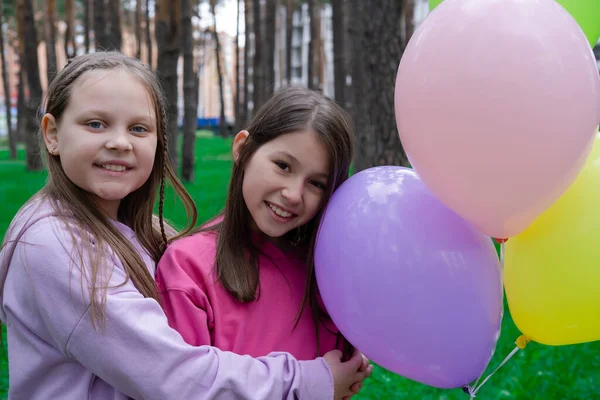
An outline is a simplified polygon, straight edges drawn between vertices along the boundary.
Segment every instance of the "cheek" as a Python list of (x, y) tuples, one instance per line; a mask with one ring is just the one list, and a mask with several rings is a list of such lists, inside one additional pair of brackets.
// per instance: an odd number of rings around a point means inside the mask
[(152, 141), (145, 143), (138, 147), (139, 148), (137, 156), (139, 161), (141, 165), (142, 164), (144, 168), (153, 168), (156, 156), (157, 150), (157, 145), (156, 140)]
[(321, 210), (323, 203), (324, 198), (324, 194), (310, 193), (305, 198), (305, 204), (307, 217), (307, 221), (311, 219)]
[(82, 165), (88, 164), (90, 157), (87, 152), (85, 148), (79, 149), (79, 151), (75, 151), (67, 146), (62, 146), (62, 150), (59, 146), (59, 152), (60, 156), (59, 161), (65, 173), (70, 180), (75, 180), (84, 172), (84, 168), (82, 168)]
[(76, 168), (74, 167), (74, 163), (68, 161), (68, 158), (64, 157), (61, 157), (61, 165), (64, 172), (68, 179), (75, 183), (79, 185), (81, 184), (78, 171), (82, 171), (82, 169), (80, 168)]
[(242, 188), (242, 193), (244, 201), (249, 209), (251, 204), (253, 204), (256, 196), (256, 192), (258, 191), (256, 186), (248, 176), (247, 174), (243, 177)]
[(90, 173), (93, 173), (91, 165), (82, 169), (83, 160), (73, 157), (64, 156), (60, 158), (60, 164), (64, 173), (68, 180), (80, 188), (87, 191), (91, 190), (95, 181), (90, 179)]
[(242, 196), (244, 197), (244, 201), (247, 207), (252, 198), (252, 185), (250, 181), (249, 183), (248, 176), (244, 174), (244, 177), (242, 181)]
[(242, 184), (242, 191), (244, 200), (248, 206), (249, 206), (263, 199), (259, 199), (261, 193), (265, 187), (263, 180), (265, 179), (265, 172), (263, 168), (261, 171), (260, 163), (257, 163), (255, 159), (251, 159), (244, 167), (244, 174)]

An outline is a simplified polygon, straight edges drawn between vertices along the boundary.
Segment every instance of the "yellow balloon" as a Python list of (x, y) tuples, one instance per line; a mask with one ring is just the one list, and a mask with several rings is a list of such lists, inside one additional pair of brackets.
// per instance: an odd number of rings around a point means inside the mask
[(572, 186), (543, 214), (527, 229), (507, 242), (505, 249), (504, 283), (511, 316), (521, 332), (534, 341), (548, 345), (566, 345), (600, 340), (600, 133), (595, 138), (592, 151), (585, 166)]

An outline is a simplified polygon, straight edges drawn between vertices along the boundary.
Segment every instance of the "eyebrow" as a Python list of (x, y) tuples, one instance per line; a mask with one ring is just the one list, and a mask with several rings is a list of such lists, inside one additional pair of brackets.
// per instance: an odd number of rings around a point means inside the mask
[[(102, 110), (94, 109), (85, 109), (80, 111), (81, 114), (87, 117), (89, 114), (96, 115), (104, 119), (110, 119), (110, 114)], [(144, 114), (134, 115), (131, 120), (152, 125), (156, 124), (155, 120), (149, 116)]]
[[(296, 164), (300, 164), (299, 160), (291, 154), (288, 152), (284, 150), (279, 150), (281, 151), (276, 152), (287, 157), (294, 163)], [(330, 174), (326, 173), (318, 172), (320, 173), (316, 173), (315, 175), (324, 179), (329, 179), (329, 175)]]

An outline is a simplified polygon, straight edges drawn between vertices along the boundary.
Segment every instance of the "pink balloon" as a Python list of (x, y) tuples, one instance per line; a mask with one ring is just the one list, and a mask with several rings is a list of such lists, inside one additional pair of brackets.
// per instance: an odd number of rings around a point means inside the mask
[(439, 199), (485, 234), (501, 238), (513, 236), (525, 229), (569, 187), (581, 169), (590, 151), (599, 120), (600, 98), (600, 81), (595, 59), (585, 36), (574, 19), (555, 0), (446, 0), (423, 21), (409, 42), (399, 66), (395, 91), (395, 108), (399, 135), (412, 164), (424, 182)]

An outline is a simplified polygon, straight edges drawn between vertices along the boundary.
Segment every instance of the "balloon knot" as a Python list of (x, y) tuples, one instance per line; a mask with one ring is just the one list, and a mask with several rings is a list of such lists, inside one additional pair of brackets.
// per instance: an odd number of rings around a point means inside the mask
[(525, 349), (527, 345), (530, 341), (531, 339), (528, 337), (524, 335), (522, 335), (518, 337), (516, 341), (516, 346), (520, 348), (518, 349)]
[(497, 242), (499, 244), (501, 244), (506, 242), (510, 239), (506, 238), (493, 238), (493, 240)]
[(475, 395), (474, 389), (469, 385), (466, 385), (462, 387), (463, 392), (467, 394), (473, 398), (477, 397)]

